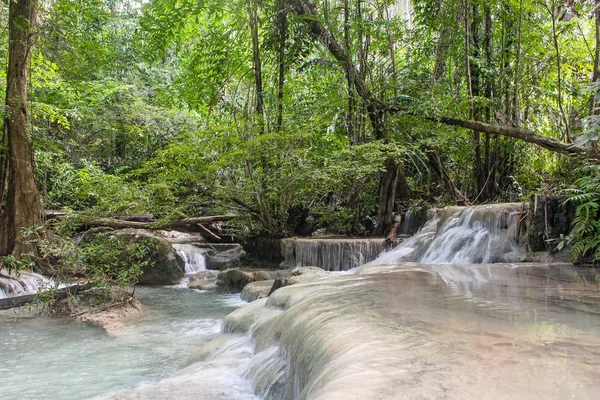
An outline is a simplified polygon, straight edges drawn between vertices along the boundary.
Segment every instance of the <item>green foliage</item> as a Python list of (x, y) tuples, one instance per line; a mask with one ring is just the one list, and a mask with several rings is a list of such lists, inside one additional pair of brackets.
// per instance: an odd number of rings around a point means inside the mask
[[(283, 235), (294, 234), (293, 210), (306, 209), (318, 224), (342, 233), (367, 233), (376, 210), (381, 163), (389, 156), (398, 157), (415, 201), (445, 204), (453, 201), (425, 155), (425, 148), (437, 149), (453, 183), (473, 201), (521, 200), (541, 191), (555, 191), (565, 187), (574, 175), (570, 160), (513, 139), (486, 135), (438, 124), (428, 119), (443, 115), (469, 119), (472, 109), (480, 121), (523, 127), (582, 146), (597, 145), (598, 117), (589, 115), (590, 96), (598, 97), (598, 83), (588, 84), (593, 70), (594, 20), (582, 16), (592, 14), (593, 3), (579, 1), (570, 6), (547, 0), (476, 1), (469, 3), (469, 21), (465, 21), (464, 1), (415, 0), (408, 17), (396, 1), (348, 2), (348, 17), (341, 1), (314, 1), (319, 20), (346, 50), (375, 99), (409, 107), (406, 113), (386, 114), (383, 121), (388, 144), (375, 140), (365, 103), (345, 77), (345, 68), (312, 36), (306, 22), (288, 9), (282, 72), (280, 68), (280, 1), (154, 0), (140, 4), (121, 1), (59, 0), (45, 4), (43, 22), (31, 57), (30, 86), (32, 132), (36, 153), (37, 177), (45, 207), (108, 214), (150, 212), (165, 220), (180, 214), (239, 213), (237, 223), (247, 231)], [(253, 56), (261, 58), (264, 113), (258, 116)], [(254, 55), (249, 15), (257, 13), (258, 53)], [(492, 195), (486, 199), (475, 176), (482, 166)], [(7, 32), (0, 32), (0, 61), (7, 62)], [(580, 16), (561, 20), (565, 7), (577, 7)], [(595, 212), (588, 200), (581, 200), (582, 216)], [(470, 54), (466, 55), (465, 26), (470, 26)], [(279, 72), (285, 83), (279, 100)], [(282, 128), (276, 121), (281, 106)], [(0, 13), (0, 21), (7, 22), (7, 13)]]
[(569, 189), (569, 196), (568, 201), (577, 204), (576, 213), (576, 217), (573, 223), (574, 237), (573, 236), (574, 244), (572, 250), (572, 259), (579, 260), (590, 257), (596, 260), (600, 260), (600, 215), (599, 211), (600, 205), (600, 167), (596, 165), (590, 165), (581, 169), (584, 176), (575, 181), (573, 188)]
[(68, 208), (77, 210), (88, 209), (99, 212), (109, 213), (142, 212), (151, 208), (150, 194), (145, 190), (134, 183), (128, 182), (121, 176), (106, 173), (96, 166), (89, 164), (80, 169), (75, 169), (72, 165), (64, 163), (53, 166), (49, 172), (53, 175), (52, 184), (48, 192), (53, 201), (54, 205), (60, 208)]
[(39, 254), (36, 263), (51, 271), (54, 279), (57, 283), (70, 282), (81, 280), (87, 284), (91, 284), (94, 289), (100, 289), (103, 294), (96, 300), (107, 301), (113, 301), (128, 295), (128, 289), (137, 282), (143, 268), (151, 263), (151, 258), (147, 256), (152, 250), (152, 244), (144, 241), (136, 242), (127, 241), (122, 237), (105, 232), (91, 230), (84, 233), (76, 233), (77, 223), (77, 217), (72, 214), (53, 223), (45, 237), (34, 236), (31, 240), (35, 241)]
[(6, 271), (10, 274), (14, 273), (17, 274), (21, 271), (29, 270), (33, 267), (34, 263), (32, 260), (32, 258), (26, 255), (18, 259), (11, 255), (0, 257), (0, 268)]
[(107, 234), (105, 235), (95, 235), (86, 241), (82, 248), (82, 254), (85, 265), (85, 274), (89, 280), (99, 286), (111, 286), (126, 287), (137, 282), (137, 278), (141, 275), (143, 267), (147, 266), (151, 261), (148, 255), (152, 250), (149, 243), (141, 242), (132, 243), (125, 240), (121, 237), (114, 235)]

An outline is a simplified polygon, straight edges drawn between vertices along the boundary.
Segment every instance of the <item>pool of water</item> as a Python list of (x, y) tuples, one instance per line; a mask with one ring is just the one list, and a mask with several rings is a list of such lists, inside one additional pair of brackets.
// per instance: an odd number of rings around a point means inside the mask
[(224, 294), (196, 291), (172, 287), (143, 287), (137, 289), (136, 295), (144, 306), (144, 313), (129, 327), (114, 335), (109, 335), (99, 328), (58, 319), (36, 318), (0, 322), (0, 397), (4, 400), (37, 399), (52, 400), (86, 399), (99, 394), (154, 382), (169, 376), (177, 369), (178, 364), (201, 345), (215, 338), (220, 332), (224, 316), (245, 303), (240, 300), (238, 294)]

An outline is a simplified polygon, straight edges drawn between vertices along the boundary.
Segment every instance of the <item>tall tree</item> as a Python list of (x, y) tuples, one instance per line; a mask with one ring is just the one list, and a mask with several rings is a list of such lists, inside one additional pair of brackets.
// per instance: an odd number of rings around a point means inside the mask
[(35, 249), (23, 237), (23, 229), (35, 227), (42, 224), (42, 212), (40, 198), (35, 182), (34, 173), (33, 151), (29, 133), (27, 102), (27, 88), (29, 65), (29, 58), (33, 40), (38, 5), (36, 0), (12, 0), (9, 7), (9, 54), (7, 76), (6, 103), (8, 113), (4, 122), (3, 141), (6, 145), (3, 156), (2, 168), (7, 172), (0, 174), (7, 182), (6, 186), (2, 185), (6, 193), (0, 193), (1, 198), (5, 198), (5, 205), (0, 220), (0, 254), (19, 256)]

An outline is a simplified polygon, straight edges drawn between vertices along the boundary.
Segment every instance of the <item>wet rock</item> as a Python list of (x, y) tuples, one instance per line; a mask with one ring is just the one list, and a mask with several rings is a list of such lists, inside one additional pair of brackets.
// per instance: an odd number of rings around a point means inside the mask
[(208, 269), (217, 270), (223, 270), (233, 268), (240, 266), (240, 259), (246, 254), (241, 246), (237, 246), (231, 249), (213, 254), (208, 254), (206, 258), (206, 262)]
[(276, 280), (264, 280), (260, 281), (251, 282), (244, 287), (240, 296), (243, 301), (251, 302), (258, 299), (263, 298), (268, 296), (275, 281)]
[(275, 279), (271, 289), (268, 294), (269, 296), (278, 289), (282, 287), (289, 286), (299, 283), (311, 282), (331, 275), (319, 267), (299, 267), (292, 270), (289, 276), (285, 277), (279, 277)]
[[(529, 232), (528, 243), (530, 252), (552, 252), (556, 247), (559, 241), (561, 235), (566, 236), (570, 234), (572, 229), (572, 223), (576, 215), (576, 205), (570, 202), (566, 202), (567, 196), (535, 196), (531, 203), (532, 204), (530, 218), (531, 222)], [(568, 250), (568, 246), (565, 246), (564, 250)]]
[(229, 269), (219, 273), (216, 284), (221, 287), (225, 287), (232, 290), (236, 290), (241, 291), (243, 287), (250, 283), (255, 281), (254, 273), (250, 272), (246, 272), (239, 269)]
[(277, 271), (272, 272), (261, 270), (228, 269), (219, 273), (217, 279), (216, 284), (221, 287), (234, 291), (241, 291), (248, 283), (271, 280), (280, 275)]
[(253, 272), (255, 281), (262, 281), (274, 279), (272, 277), (272, 274), (267, 271), (262, 270), (258, 270)]
[(244, 258), (245, 265), (249, 266), (251, 265), (260, 268), (271, 268), (276, 269), (284, 260), (281, 251), (281, 239), (262, 236), (257, 236), (255, 237), (247, 238), (241, 243), (247, 254)]
[(212, 289), (216, 288), (217, 273), (213, 271), (208, 270), (206, 271), (201, 271), (189, 277), (188, 288), (193, 289), (205, 290)]
[(185, 265), (184, 261), (169, 242), (164, 239), (142, 230), (128, 230), (112, 233), (121, 237), (131, 243), (143, 243), (149, 248), (149, 252), (145, 256), (150, 262), (142, 268), (142, 273), (138, 280), (138, 284), (155, 285), (172, 285), (181, 282), (185, 275)]

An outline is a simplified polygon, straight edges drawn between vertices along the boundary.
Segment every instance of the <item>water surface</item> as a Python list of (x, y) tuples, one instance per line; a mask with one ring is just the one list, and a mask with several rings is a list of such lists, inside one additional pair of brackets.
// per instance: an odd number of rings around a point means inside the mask
[(34, 399), (55, 400), (84, 399), (107, 392), (154, 382), (169, 376), (176, 370), (178, 364), (201, 345), (209, 341), (219, 334), (224, 316), (243, 304), (237, 294), (221, 294), (168, 287), (145, 287), (137, 289), (136, 294), (144, 306), (144, 313), (133, 325), (113, 336), (105, 334), (103, 330), (89, 325), (44, 318), (22, 319), (12, 322), (0, 321), (0, 375), (1, 399), (6, 400)]

